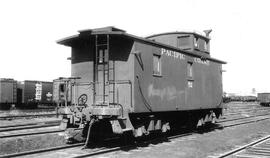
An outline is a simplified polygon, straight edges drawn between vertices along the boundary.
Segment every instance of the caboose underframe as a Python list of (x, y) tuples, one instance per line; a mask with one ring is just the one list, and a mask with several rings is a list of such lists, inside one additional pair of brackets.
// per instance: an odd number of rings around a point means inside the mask
[[(70, 80), (71, 87), (66, 94), (70, 93), (74, 94), (66, 98), (70, 103), (69, 107), (66, 100), (65, 107), (60, 110), (66, 119), (67, 124), (87, 125), (89, 129), (87, 135), (89, 140), (90, 130), (94, 131), (94, 126), (91, 126), (96, 122), (106, 122), (105, 124), (110, 126), (108, 131), (117, 134), (122, 134), (126, 132), (131, 131), (135, 137), (144, 135), (157, 130), (164, 132), (175, 126), (188, 125), (196, 126), (204, 124), (206, 122), (211, 122), (222, 114), (222, 70), (221, 65), (225, 63), (209, 57), (209, 54), (204, 55), (192, 52), (185, 51), (177, 48), (150, 40), (130, 35), (119, 29), (110, 27), (98, 29), (80, 31), (81, 34), (58, 41), (57, 43), (72, 47), (72, 55), (71, 59), (72, 67), (72, 76), (80, 77), (80, 79)], [(87, 100), (81, 104), (79, 99), (81, 95), (86, 95)], [(101, 127), (97, 128), (102, 131)]]

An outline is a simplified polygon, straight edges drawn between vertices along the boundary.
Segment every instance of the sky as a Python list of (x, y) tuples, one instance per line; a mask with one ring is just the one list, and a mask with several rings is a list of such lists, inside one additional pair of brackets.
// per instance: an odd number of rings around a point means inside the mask
[(20, 81), (27, 80), (32, 80), (51, 81), (61, 76), (66, 77), (70, 76), (70, 61), (66, 59), (71, 56), (71, 49), (55, 43), (59, 39), (76, 34), (78, 30), (89, 29), (109, 26), (113, 26), (127, 31), (127, 33), (142, 37), (165, 32), (188, 30), (202, 31), (208, 29), (212, 29), (210, 46), (211, 56), (227, 62), (223, 67), (223, 88), (226, 93), (250, 93), (254, 87), (257, 92), (270, 92), (270, 75), (268, 70), (270, 67), (268, 46), (270, 34), (270, 24), (269, 19), (270, 11), (269, 7), (270, 1), (266, 0), (171, 0), (164, 1), (152, 0), (138, 0), (134, 1), (124, 0), (54, 0), (0, 0), (0, 78), (13, 78)]

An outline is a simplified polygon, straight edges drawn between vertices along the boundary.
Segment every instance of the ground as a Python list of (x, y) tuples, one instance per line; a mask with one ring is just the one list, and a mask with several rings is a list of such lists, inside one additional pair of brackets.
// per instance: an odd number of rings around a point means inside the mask
[(226, 152), (237, 147), (248, 143), (265, 136), (270, 134), (270, 121), (268, 120), (258, 122), (239, 126), (231, 127), (200, 134), (195, 134), (188, 136), (180, 138), (175, 139), (168, 142), (161, 142), (157, 144), (151, 144), (146, 147), (140, 147), (134, 150), (128, 151), (119, 151), (114, 153), (110, 153), (102, 156), (102, 157), (115, 158), (127, 158), (125, 157), (140, 158), (142, 157), (147, 158), (153, 158), (151, 157), (160, 158), (168, 157), (173, 158), (201, 158), (215, 156)]
[[(108, 153), (103, 155), (93, 156), (99, 158), (154, 158), (162, 158), (166, 157), (173, 158), (204, 158), (216, 156), (220, 154), (224, 153), (233, 149), (251, 142), (267, 135), (269, 135), (270, 131), (270, 121), (267, 120), (257, 122), (238, 126), (215, 130), (203, 133), (198, 133), (167, 141), (158, 142), (154, 144), (150, 144), (136, 149), (127, 150), (123, 150), (112, 153)], [(45, 157), (56, 158), (75, 156), (81, 152), (81, 148), (80, 147), (75, 150), (66, 149), (59, 151), (54, 151), (50, 153), (44, 153), (37, 155), (32, 155), (28, 157), (37, 157), (37, 156), (41, 158)]]
[(15, 138), (4, 139), (0, 140), (0, 156), (4, 154), (9, 154), (19, 152), (44, 148), (48, 148), (50, 147), (63, 145), (65, 144), (65, 140), (63, 135), (61, 134), (42, 134), (44, 135), (31, 136), (27, 136), (21, 137), (14, 139)]
[[(216, 156), (243, 145), (251, 142), (265, 136), (270, 134), (270, 120), (265, 120), (263, 121), (256, 122), (243, 125), (214, 130), (202, 133), (196, 133), (191, 135), (178, 138), (172, 140), (159, 142), (154, 144), (150, 144), (142, 147), (125, 151), (119, 151), (112, 153), (108, 153), (101, 156), (97, 156), (95, 157), (118, 158), (124, 158), (129, 157), (133, 158), (138, 158), (142, 157), (147, 158), (154, 157), (161, 158), (165, 157), (176, 158), (200, 158)], [(4, 153), (9, 153), (41, 148), (57, 146), (65, 144), (64, 137), (63, 135), (55, 134), (51, 134), (47, 135), (42, 135), (31, 137), (23, 137), (14, 139), (10, 139), (0, 140), (0, 155)], [(51, 153), (44, 153), (37, 156), (44, 157), (62, 157), (66, 157), (67, 155), (71, 155), (76, 152), (68, 149), (64, 151), (55, 151)]]
[[(12, 138), (0, 138), (0, 155), (13, 153), (31, 150), (36, 149), (45, 148), (49, 147), (62, 145), (66, 143), (65, 142), (64, 135), (61, 133), (56, 133), (54, 134), (45, 134), (33, 136), (27, 136)], [(24, 124), (36, 122), (42, 122), (60, 120), (60, 118), (52, 117), (43, 117), (41, 118), (26, 118), (7, 120), (0, 120), (0, 126), (6, 126), (18, 124)], [(19, 115), (28, 114), (28, 113), (22, 111), (16, 110), (12, 110), (14, 111), (0, 111), (0, 116), (17, 115)], [(33, 112), (29, 110), (29, 114), (43, 114), (52, 113), (51, 111), (40, 111), (33, 113)], [(53, 130), (59, 129), (54, 127), (50, 127), (47, 129), (55, 129)]]

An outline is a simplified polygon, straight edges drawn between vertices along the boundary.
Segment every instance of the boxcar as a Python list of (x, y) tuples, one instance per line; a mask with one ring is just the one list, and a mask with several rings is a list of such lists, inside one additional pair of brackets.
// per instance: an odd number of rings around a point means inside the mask
[(10, 109), (11, 104), (15, 104), (17, 100), (17, 81), (13, 79), (1, 78), (0, 81), (0, 109)]
[[(56, 79), (54, 80), (53, 81), (53, 101), (55, 105), (59, 104), (59, 106), (64, 106), (65, 104), (70, 105), (71, 103), (71, 93), (67, 91), (67, 87), (69, 90), (71, 87), (71, 86), (68, 82), (67, 80), (61, 79)], [(67, 96), (66, 93), (66, 91), (67, 92)], [(74, 99), (76, 98), (74, 97), (73, 97)], [(73, 85), (72, 87), (74, 87)], [(74, 100), (73, 102), (75, 102)], [(65, 102), (66, 101), (68, 102)]]
[(130, 131), (135, 137), (139, 136), (146, 135), (153, 131), (159, 131), (166, 132), (172, 128), (187, 124), (194, 126), (200, 126), (207, 122), (211, 122), (222, 114), (222, 66), (225, 62), (210, 57), (210, 39), (209, 35), (210, 31), (205, 31), (205, 35), (192, 32), (173, 32), (155, 35), (143, 38), (131, 35), (120, 29), (112, 27), (103, 28), (79, 31), (78, 35), (72, 36), (58, 41), (58, 43), (72, 48), (71, 55), (71, 78), (64, 79), (72, 86), (66, 94), (71, 93), (71, 106), (63, 108), (62, 113), (64, 117), (65, 128), (69, 125), (80, 125), (83, 121), (91, 131), (88, 137), (95, 138), (90, 136), (99, 133), (111, 132), (117, 134), (123, 134)]
[(24, 80), (26, 81), (20, 82), (18, 84), (18, 97), (19, 95), (17, 102), (18, 102), (18, 106), (24, 108), (33, 108), (37, 107), (38, 104), (44, 104), (49, 105), (47, 104), (52, 104), (53, 87), (53, 83), (52, 82), (38, 81)]
[(264, 106), (269, 106), (270, 102), (270, 93), (258, 93), (257, 96), (257, 98), (260, 104)]

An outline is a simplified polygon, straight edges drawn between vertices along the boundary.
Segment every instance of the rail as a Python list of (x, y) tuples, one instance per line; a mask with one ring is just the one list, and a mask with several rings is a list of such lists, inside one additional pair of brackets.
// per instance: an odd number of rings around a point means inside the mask
[[(236, 154), (246, 149), (251, 147), (252, 146), (253, 146), (265, 141), (269, 141), (270, 137), (270, 135), (267, 136), (260, 139), (245, 145), (241, 147), (235, 149), (231, 151), (225, 153), (217, 157), (218, 158), (223, 158), (231, 156)], [(262, 154), (261, 156), (263, 156)], [(240, 156), (241, 158), (241, 155)]]
[(30, 114), (24, 115), (12, 115), (4, 116), (0, 116), (0, 120), (2, 120), (14, 118), (18, 118), (33, 117), (42, 117), (55, 116), (58, 114), (56, 113), (52, 114), (42, 114), (28, 115)]

